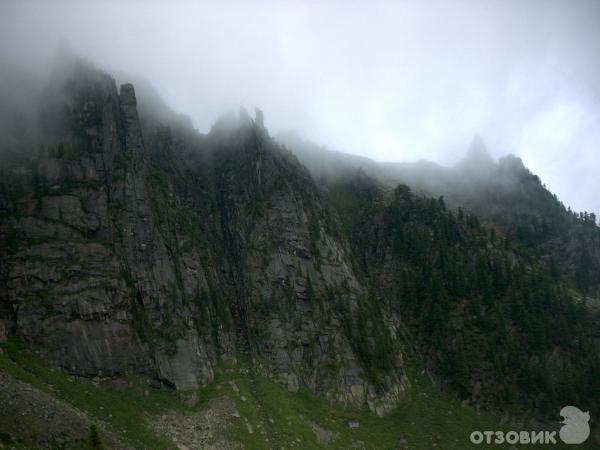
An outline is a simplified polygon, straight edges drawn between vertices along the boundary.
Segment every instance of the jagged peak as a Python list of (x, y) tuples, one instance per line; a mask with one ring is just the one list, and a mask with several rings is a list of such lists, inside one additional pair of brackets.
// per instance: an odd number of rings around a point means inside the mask
[(499, 163), (502, 165), (512, 166), (521, 168), (525, 168), (525, 166), (521, 158), (511, 153), (499, 159)]
[(456, 166), (460, 169), (465, 170), (471, 173), (479, 173), (483, 172), (485, 173), (494, 168), (495, 162), (488, 150), (483, 139), (480, 135), (475, 134), (465, 156)]
[(475, 134), (466, 154), (465, 160), (472, 161), (477, 163), (489, 165), (494, 163), (494, 159), (489, 152), (485, 143), (483, 139), (479, 134)]
[(530, 172), (523, 162), (521, 158), (513, 154), (509, 154), (499, 159), (499, 167), (505, 172), (511, 172), (516, 174), (523, 173), (528, 173)]
[(260, 129), (264, 129), (264, 115), (261, 109), (255, 107), (254, 119), (253, 120), (248, 111), (244, 106), (240, 106), (239, 115), (239, 127), (250, 127), (255, 126)]
[(51, 71), (47, 88), (50, 92), (58, 87), (66, 88), (68, 92), (72, 92), (77, 91), (82, 92), (100, 89), (105, 91), (115, 89), (116, 85), (114, 78), (105, 71), (98, 67), (91, 61), (81, 57), (74, 53), (67, 47), (61, 47), (57, 51), (51, 66)]
[(241, 127), (250, 126), (254, 123), (250, 116), (247, 110), (244, 106), (240, 106), (239, 113), (239, 126)]
[(122, 104), (126, 105), (135, 106), (137, 105), (137, 101), (135, 93), (135, 90), (133, 85), (129, 83), (125, 83), (120, 86), (120, 99)]
[(264, 127), (264, 115), (262, 110), (257, 107), (255, 107), (255, 123), (259, 128), (263, 129)]
[(237, 114), (233, 111), (227, 111), (219, 116), (211, 128), (209, 134), (219, 134), (225, 132), (229, 132), (240, 129), (253, 129), (264, 132), (267, 130), (264, 126), (264, 115), (262, 110), (257, 107), (255, 109), (254, 120), (250, 115), (248, 111), (244, 106), (240, 106), (239, 111)]

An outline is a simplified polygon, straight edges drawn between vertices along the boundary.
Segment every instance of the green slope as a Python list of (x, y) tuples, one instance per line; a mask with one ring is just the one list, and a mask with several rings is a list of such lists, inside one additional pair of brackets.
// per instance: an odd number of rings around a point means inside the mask
[[(277, 448), (340, 448), (392, 449), (397, 448), (424, 449), (433, 448), (462, 449), (476, 446), (470, 444), (469, 436), (472, 431), (502, 429), (494, 418), (478, 414), (473, 408), (464, 406), (453, 396), (439, 391), (419, 367), (409, 363), (411, 386), (399, 407), (390, 415), (380, 418), (368, 411), (335, 406), (306, 391), (291, 393), (272, 381), (251, 371), (243, 361), (235, 365), (221, 365), (214, 382), (198, 392), (199, 402), (193, 407), (186, 406), (171, 390), (151, 388), (139, 377), (128, 379), (129, 387), (115, 390), (82, 383), (48, 367), (21, 342), (11, 341), (3, 344), (0, 356), (0, 370), (85, 412), (90, 419), (117, 436), (133, 448), (177, 448), (176, 443), (166, 435), (175, 436), (180, 448), (193, 448), (194, 437), (211, 417), (212, 427), (205, 442), (211, 448), (243, 448), (254, 449)], [(6, 448), (33, 448), (31, 444), (5, 429), (5, 418), (0, 411), (0, 440)], [(225, 398), (232, 410), (224, 412), (219, 409)], [(167, 429), (181, 424), (177, 432)]]

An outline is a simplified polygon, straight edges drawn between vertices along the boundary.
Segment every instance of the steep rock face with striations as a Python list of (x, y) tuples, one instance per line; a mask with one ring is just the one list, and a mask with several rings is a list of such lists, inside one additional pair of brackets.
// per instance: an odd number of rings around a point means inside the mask
[[(2, 265), (7, 287), (2, 300), (5, 309), (12, 310), (6, 327), (35, 344), (66, 371), (83, 376), (112, 376), (135, 372), (156, 372), (157, 376), (181, 389), (192, 389), (212, 379), (211, 360), (196, 331), (189, 327), (183, 313), (175, 317), (178, 334), (169, 341), (157, 337), (174, 325), (167, 322), (176, 280), (176, 268), (168, 246), (155, 222), (147, 184), (148, 168), (132, 85), (123, 85), (119, 94), (111, 77), (79, 65), (63, 84), (66, 102), (60, 106), (66, 123), (59, 142), (41, 151), (39, 156), (26, 167), (13, 169), (3, 184), (2, 202), (7, 215), (2, 225), (3, 233), (12, 243)], [(205, 283), (203, 272), (199, 269), (196, 283)]]
[[(111, 184), (108, 178), (116, 151), (122, 151), (120, 144), (119, 99), (107, 78), (99, 77), (94, 82), (94, 92), (83, 92), (78, 85), (71, 86), (73, 96), (68, 108), (74, 126), (81, 127), (82, 133), (73, 136), (73, 144), (58, 146), (56, 157), (45, 152), (26, 169), (12, 174), (15, 182), (5, 181), (2, 203), (9, 216), (3, 223), (3, 232), (10, 234), (16, 245), (9, 249), (12, 255), (4, 261), (7, 292), (2, 302), (10, 304), (14, 312), (12, 326), (23, 336), (47, 350), (48, 356), (73, 373), (108, 375), (148, 367), (149, 362), (144, 349), (127, 322), (129, 306), (128, 288), (120, 276), (122, 267), (114, 245), (110, 198)], [(64, 157), (64, 151), (70, 152), (78, 139), (87, 139), (90, 152), (78, 159)]]
[(111, 377), (143, 372), (185, 393), (193, 402), (196, 389), (212, 380), (218, 360), (234, 360), (240, 353), (249, 355), (256, 367), (295, 391), (302, 385), (334, 401), (360, 406), (365, 404), (381, 415), (396, 404), (407, 381), (402, 371), (401, 344), (395, 340), (393, 320), (384, 332), (387, 349), (394, 349), (393, 366), (382, 375), (369, 369), (368, 355), (377, 345), (358, 339), (359, 315), (370, 296), (352, 266), (349, 248), (340, 235), (336, 219), (305, 170), (291, 154), (273, 142), (262, 124), (262, 113), (255, 122), (243, 113), (238, 121), (214, 128), (206, 137), (193, 132), (185, 136), (153, 122), (140, 120), (133, 86), (124, 84), (118, 92), (113, 78), (78, 63), (54, 89), (61, 89), (60, 102), (51, 106), (59, 118), (51, 141), (32, 158), (4, 168), (0, 191), (2, 251), (0, 314), (0, 339), (14, 334), (30, 342), (55, 364), (73, 375)]
[(348, 318), (340, 304), (348, 306), (347, 314), (355, 314), (358, 303), (366, 293), (352, 267), (349, 247), (342, 238), (334, 214), (324, 203), (309, 174), (291, 155), (271, 141), (262, 127), (247, 124), (225, 137), (212, 136), (217, 142), (215, 168), (218, 204), (221, 214), (227, 259), (231, 262), (230, 273), (236, 314), (244, 327), (241, 331), (246, 337), (259, 364), (293, 390), (303, 385), (333, 400), (348, 404), (361, 405), (366, 401), (373, 410), (382, 413), (393, 407), (406, 381), (399, 371), (378, 381), (377, 386), (368, 377), (353, 347), (352, 334), (344, 331), (344, 323)]

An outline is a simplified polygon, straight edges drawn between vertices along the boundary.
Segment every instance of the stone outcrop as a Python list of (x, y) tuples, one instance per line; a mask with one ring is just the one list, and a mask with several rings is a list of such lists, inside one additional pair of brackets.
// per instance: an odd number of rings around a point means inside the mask
[(365, 404), (380, 415), (392, 409), (407, 382), (399, 366), (376, 385), (361, 362), (343, 323), (366, 291), (352, 268), (349, 248), (340, 236), (335, 216), (322, 199), (307, 171), (294, 157), (269, 138), (259, 109), (254, 122), (243, 110), (238, 127), (218, 128), (207, 135), (175, 136), (170, 129), (143, 129), (132, 84), (122, 85), (119, 92), (111, 77), (81, 66), (64, 80), (64, 127), (56, 131), (58, 138), (43, 149), (35, 160), (5, 170), (0, 191), (2, 254), (0, 302), (0, 340), (13, 334), (28, 341), (56, 365), (74, 375), (86, 377), (116, 377), (131, 373), (147, 373), (183, 392), (193, 392), (213, 379), (216, 364), (222, 359), (235, 360), (239, 352), (249, 355), (256, 367), (294, 391), (304, 386), (334, 401), (360, 406)]

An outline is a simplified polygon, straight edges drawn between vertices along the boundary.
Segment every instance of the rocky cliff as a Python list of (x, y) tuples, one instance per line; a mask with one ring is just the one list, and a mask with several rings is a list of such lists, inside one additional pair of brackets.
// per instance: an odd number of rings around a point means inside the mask
[[(158, 112), (138, 101), (132, 84), (117, 86), (110, 76), (77, 62), (48, 88), (55, 94), (44, 108), (43, 146), (2, 163), (0, 182), (0, 339), (24, 339), (57, 368), (81, 378), (116, 378), (140, 372), (157, 385), (175, 389), (186, 402), (195, 403), (198, 389), (211, 381), (218, 370), (242, 362), (293, 391), (306, 388), (337, 404), (366, 406), (381, 416), (393, 409), (408, 386), (406, 355), (425, 367), (436, 382), (480, 408), (532, 408), (543, 414), (573, 402), (597, 412), (598, 368), (597, 310), (591, 308), (598, 285), (600, 232), (593, 219), (568, 212), (516, 158), (496, 162), (487, 159), (479, 145), (473, 153), (488, 170), (474, 190), (463, 171), (474, 172), (473, 164), (445, 170), (433, 165), (382, 171), (371, 164), (357, 174), (354, 158), (333, 175), (321, 172), (318, 183), (293, 154), (270, 137), (260, 109), (253, 118), (245, 111), (220, 118), (207, 134), (199, 134), (187, 121), (168, 111)], [(417, 194), (405, 185), (389, 184), (400, 176), (431, 184), (416, 186), (430, 193), (447, 188), (451, 201)]]
[[(217, 362), (248, 356), (256, 367), (294, 391), (303, 386), (334, 401), (357, 406), (367, 404), (380, 415), (394, 407), (407, 381), (402, 370), (401, 344), (394, 346), (393, 369), (381, 376), (369, 372), (344, 321), (353, 316), (367, 291), (352, 267), (350, 249), (340, 235), (335, 213), (329, 208), (306, 171), (293, 156), (270, 139), (259, 110), (255, 121), (244, 113), (205, 136), (193, 133), (186, 138), (157, 122), (139, 120), (134, 86), (125, 83), (118, 91), (113, 78), (79, 63), (54, 88), (60, 90), (60, 101), (51, 106), (58, 119), (50, 140), (32, 158), (4, 167), (0, 191), (2, 247), (0, 337), (15, 335), (32, 343), (50, 361), (67, 372), (82, 377), (115, 377), (142, 372), (178, 390), (193, 403), (196, 389), (212, 380)], [(393, 323), (386, 332), (392, 340)]]

